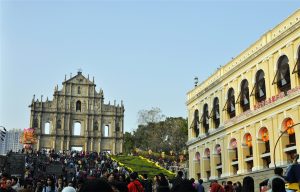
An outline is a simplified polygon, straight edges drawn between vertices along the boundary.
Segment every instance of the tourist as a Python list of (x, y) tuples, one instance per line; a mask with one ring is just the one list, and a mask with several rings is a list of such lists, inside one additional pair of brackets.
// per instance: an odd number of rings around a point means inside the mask
[(226, 191), (224, 192), (234, 192), (234, 187), (233, 189), (232, 181), (227, 181), (227, 185), (226, 183), (224, 190)]
[(144, 189), (142, 184), (137, 180), (138, 176), (138, 173), (136, 172), (134, 172), (130, 174), (130, 183), (127, 185), (128, 189), (129, 192), (144, 192)]
[(241, 182), (237, 181), (239, 182), (234, 183), (236, 184), (236, 187), (234, 188), (235, 192), (242, 192), (242, 186)]
[(145, 192), (152, 192), (152, 181), (150, 180), (148, 180), (148, 175), (147, 174), (143, 174), (142, 177), (142, 178), (141, 182), (145, 190)]
[(272, 185), (271, 183), (272, 189), (271, 187), (271, 192), (286, 192), (285, 185), (285, 184), (284, 180), (279, 177), (274, 178), (272, 180)]
[(162, 173), (161, 172), (158, 176), (158, 181), (157, 181), (158, 183), (157, 192), (170, 192), (169, 183), (164, 174)]
[(75, 188), (68, 186), (66, 187), (61, 191), (64, 192), (76, 192)]
[(172, 182), (172, 190), (170, 191), (173, 191), (173, 189), (180, 185), (183, 180), (182, 176), (183, 178), (183, 172), (182, 171), (178, 171), (177, 175), (173, 181)]
[(204, 188), (202, 184), (203, 184), (203, 180), (201, 179), (199, 179), (198, 182), (197, 192), (205, 192)]
[(244, 176), (243, 183), (242, 192), (254, 192), (254, 181), (252, 177), (248, 176), (246, 176), (245, 178)]
[(219, 183), (215, 180), (211, 182), (210, 187), (210, 192), (225, 192), (225, 191), (222, 185), (218, 184)]
[(153, 179), (152, 190), (152, 192), (157, 192), (158, 186), (158, 179), (159, 181), (158, 175), (155, 175)]
[(286, 169), (285, 179), (288, 183), (288, 189), (295, 190), (300, 190), (300, 185), (299, 187), (300, 179), (300, 164), (298, 164), (299, 154), (297, 154), (294, 159), (292, 164), (288, 166), (287, 171)]
[(274, 170), (274, 174), (276, 174), (269, 179), (268, 178), (268, 182), (267, 185), (268, 189), (272, 189), (272, 183), (273, 179), (278, 178), (282, 179), (285, 184), (285, 180), (283, 176), (283, 169), (280, 167), (276, 167)]
[(87, 180), (83, 185), (79, 192), (114, 192), (111, 187), (107, 182), (106, 180), (100, 179), (95, 179), (93, 180)]
[(56, 188), (55, 183), (53, 177), (49, 177), (48, 176), (47, 181), (46, 185), (43, 187), (43, 191), (41, 192), (58, 192), (57, 187)]

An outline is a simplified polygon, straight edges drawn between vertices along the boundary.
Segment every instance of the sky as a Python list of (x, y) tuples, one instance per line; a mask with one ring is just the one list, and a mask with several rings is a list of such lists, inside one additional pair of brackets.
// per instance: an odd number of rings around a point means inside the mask
[(265, 33), (281, 22), (300, 8), (300, 1), (273, 1), (269, 0), (251, 1), (236, 1), (219, 0), (195, 1), (183, 0), (171, 1), (147, 0), (132, 1), (122, 0), (100, 1), (66, 0), (62, 1), (54, 0), (31, 1), (23, 0), (0, 0), (0, 124), (8, 129), (29, 127), (30, 111), (29, 106), (34, 95), (52, 100), (55, 86), (58, 85), (60, 90), (65, 76), (76, 75), (78, 69), (82, 69), (83, 75), (95, 78), (96, 90), (103, 89), (106, 103), (115, 101), (120, 104), (122, 99), (125, 107), (124, 129), (129, 132), (137, 128), (138, 111), (143, 110), (149, 110), (153, 107), (159, 107), (166, 117), (187, 117), (186, 93), (194, 88), (194, 77), (198, 76), (200, 83), (214, 73), (218, 67), (229, 62), (231, 58), (235, 57), (257, 40)]

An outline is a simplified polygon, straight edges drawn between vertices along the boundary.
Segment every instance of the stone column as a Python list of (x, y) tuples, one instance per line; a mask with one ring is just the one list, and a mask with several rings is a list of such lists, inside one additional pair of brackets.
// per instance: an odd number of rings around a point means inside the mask
[(217, 154), (212, 154), (211, 157), (210, 165), (211, 175), (210, 180), (215, 179), (219, 178), (218, 177), (217, 171), (216, 169), (216, 165), (218, 162), (219, 155)]
[(37, 148), (37, 151), (40, 150), (40, 139), (41, 139), (40, 135), (38, 135), (37, 140), (37, 146), (36, 144)]
[(64, 137), (61, 137), (61, 149), (63, 152), (64, 148)]
[(90, 140), (90, 151), (91, 151), (95, 150), (93, 148), (94, 143), (94, 139), (92, 137)]
[(246, 146), (243, 144), (242, 143), (238, 149), (238, 159), (239, 165), (238, 174), (239, 174), (247, 173), (248, 169), (247, 171), (247, 163), (243, 160), (245, 160), (247, 154), (248, 146)]
[(98, 153), (101, 152), (101, 138), (99, 138), (98, 141)]
[(70, 150), (70, 137), (68, 137), (67, 140), (67, 146), (66, 150)]

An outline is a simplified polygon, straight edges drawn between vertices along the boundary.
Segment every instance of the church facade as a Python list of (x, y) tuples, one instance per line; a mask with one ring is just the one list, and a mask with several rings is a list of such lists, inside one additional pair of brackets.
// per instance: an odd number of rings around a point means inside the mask
[(55, 87), (52, 101), (47, 98), (44, 102), (42, 96), (39, 100), (33, 97), (31, 105), (30, 126), (35, 129), (35, 133), (37, 137), (37, 144), (33, 147), (38, 150), (43, 149), (53, 149), (57, 151), (68, 150), (72, 150), (95, 151), (99, 152), (106, 151), (113, 154), (122, 153), (123, 143), (124, 119), (124, 108), (123, 103), (117, 105), (115, 101), (113, 104), (104, 104), (104, 94), (102, 89), (96, 92), (96, 86), (93, 80), (87, 78), (79, 71), (77, 75), (67, 80), (66, 77), (61, 90), (58, 90), (58, 86)]

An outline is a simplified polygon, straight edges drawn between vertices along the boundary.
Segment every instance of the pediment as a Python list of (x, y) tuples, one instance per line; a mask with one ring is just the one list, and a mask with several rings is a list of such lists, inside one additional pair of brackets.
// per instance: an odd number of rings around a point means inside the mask
[(94, 83), (88, 79), (80, 73), (77, 74), (77, 75), (65, 81), (64, 83), (79, 84), (89, 84), (93, 85)]

